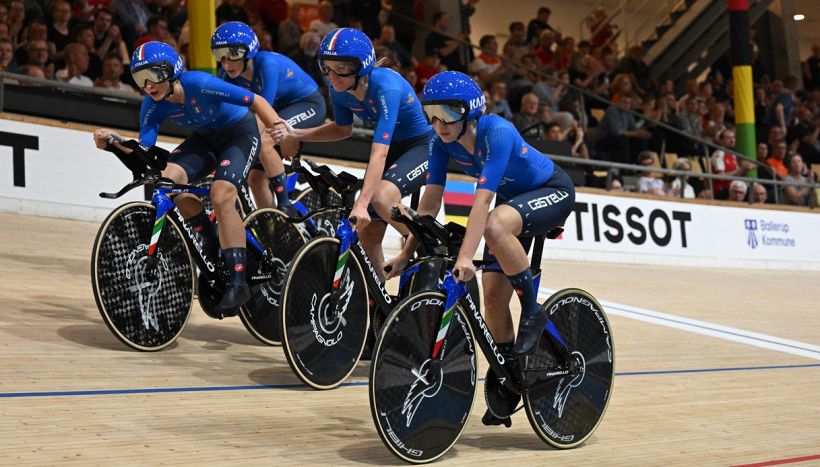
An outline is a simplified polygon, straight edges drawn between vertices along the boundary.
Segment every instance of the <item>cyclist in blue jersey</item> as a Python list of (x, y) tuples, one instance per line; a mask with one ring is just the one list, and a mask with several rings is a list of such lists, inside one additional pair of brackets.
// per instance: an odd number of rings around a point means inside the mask
[[(423, 185), (427, 168), (427, 145), (432, 131), (424, 116), (414, 90), (406, 80), (393, 70), (376, 67), (374, 50), (370, 39), (362, 32), (348, 27), (332, 30), (323, 40), (318, 53), (320, 67), (332, 86), (330, 93), (335, 121), (313, 129), (293, 129), (284, 124), (268, 131), (274, 135), (274, 140), (282, 145), (283, 152), (295, 152), (295, 146), (301, 141), (323, 142), (340, 140), (351, 136), (354, 115), (375, 124), (370, 156), (361, 192), (351, 212), (351, 216), (357, 219), (356, 226), (360, 241), (379, 274), (383, 275), (383, 256), (381, 244), (387, 225), (382, 222), (370, 222), (369, 205), (384, 220), (389, 221), (391, 208), (405, 196), (418, 190)], [(402, 234), (407, 234), (406, 228), (400, 224), (393, 224)]]
[[(245, 179), (259, 147), (260, 135), (252, 110), (269, 126), (273, 126), (278, 118), (274, 110), (264, 98), (245, 89), (228, 83), (204, 72), (193, 71), (183, 72), (183, 61), (172, 47), (161, 42), (151, 41), (137, 48), (131, 58), (131, 72), (135, 81), (147, 94), (141, 106), (139, 141), (140, 146), (151, 154), (154, 149), (161, 123), (167, 119), (193, 129), (193, 133), (174, 150), (162, 175), (182, 184), (194, 183), (216, 169), (215, 178), (210, 195), (218, 221), (219, 238), (225, 263), (232, 273), (230, 285), (217, 307), (225, 315), (233, 313), (250, 297), (244, 274), (246, 246), (243, 223), (235, 207), (237, 188)], [(198, 199), (192, 195), (184, 194), (177, 197), (176, 204), (195, 230), (199, 232), (212, 247), (216, 244), (217, 233)], [(111, 130), (99, 129), (94, 134), (96, 146), (106, 150), (112, 143), (120, 152), (131, 153), (130, 149), (119, 143), (124, 140)]]
[[(483, 234), (488, 249), (484, 258), (497, 261), (501, 269), (486, 268), (482, 277), (487, 324), (502, 353), (521, 356), (533, 352), (547, 321), (546, 313), (541, 313), (536, 298), (527, 254), (532, 238), (548, 232), (562, 225), (573, 209), (575, 190), (569, 176), (548, 157), (527, 144), (511, 123), (496, 115), (481, 115), (486, 106), (484, 93), (472, 79), (460, 72), (448, 71), (436, 75), (427, 82), (422, 95), (422, 106), (436, 133), (429, 144), (429, 168), (426, 188), (418, 209), (419, 214), (437, 214), (441, 206), (448, 161), (453, 159), (463, 171), (477, 179), (475, 198), (469, 215), (465, 237), (454, 268), (460, 281), (468, 281), (475, 276), (474, 256)], [(522, 309), (517, 339), (508, 306), (514, 289), (519, 297)], [(399, 272), (418, 244), (411, 239), (399, 255), (391, 261), (392, 271)], [(496, 205), (491, 210), (491, 203), (497, 195)]]
[[(259, 42), (252, 28), (245, 23), (233, 21), (222, 24), (215, 31), (211, 39), (211, 48), (214, 57), (221, 66), (220, 75), (225, 81), (249, 89), (269, 102), (280, 118), (287, 121), (293, 128), (309, 128), (318, 126), (324, 122), (327, 112), (324, 98), (319, 91), (317, 83), (289, 58), (278, 53), (259, 51)], [(273, 194), (275, 194), (278, 208), (292, 214), (286, 186), (286, 174), (280, 156), (274, 148), (270, 137), (264, 130), (262, 120), (256, 119), (263, 139), (259, 159), (252, 166), (247, 180), (259, 207), (273, 207)]]

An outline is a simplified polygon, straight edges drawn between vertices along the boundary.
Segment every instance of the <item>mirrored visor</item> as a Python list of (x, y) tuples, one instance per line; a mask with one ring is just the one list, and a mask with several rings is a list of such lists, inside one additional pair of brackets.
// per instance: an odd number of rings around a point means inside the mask
[(148, 67), (139, 69), (133, 72), (132, 76), (137, 85), (141, 88), (146, 87), (146, 80), (149, 80), (155, 84), (163, 82), (169, 79), (170, 77), (166, 69), (161, 66), (150, 66)]
[(229, 60), (236, 61), (241, 60), (245, 58), (247, 54), (247, 49), (242, 45), (235, 45), (233, 46), (229, 46), (216, 48), (212, 49), (212, 53), (215, 59), (218, 63), (222, 61), (223, 58), (227, 58)]
[(467, 115), (467, 109), (459, 102), (454, 103), (441, 103), (423, 104), (422, 107), (428, 122), (432, 124), (434, 119), (437, 119), (446, 124), (451, 124), (462, 120)]

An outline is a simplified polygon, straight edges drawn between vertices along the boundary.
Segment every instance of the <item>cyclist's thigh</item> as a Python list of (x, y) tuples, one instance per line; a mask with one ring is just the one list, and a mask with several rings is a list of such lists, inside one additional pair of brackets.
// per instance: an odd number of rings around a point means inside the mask
[(312, 128), (323, 124), (327, 114), (324, 100), (317, 90), (317, 92), (297, 102), (288, 105), (280, 109), (277, 109), (277, 114), (295, 128)]
[(574, 206), (575, 191), (569, 176), (562, 170), (556, 166), (556, 172), (545, 185), (532, 191), (518, 195), (506, 200), (503, 204), (515, 209), (521, 216), (523, 223), (520, 237), (533, 237), (544, 234), (558, 226), (563, 225), (566, 219), (571, 213)]
[(428, 165), (427, 157), (428, 155), (428, 139), (424, 138), (417, 138), (405, 148), (398, 158), (391, 165), (387, 167), (383, 175), (382, 179), (395, 185), (399, 189), (402, 198), (417, 191), (425, 184)]
[(187, 183), (195, 183), (205, 177), (213, 170), (216, 165), (216, 159), (213, 151), (199, 134), (195, 133), (190, 136), (171, 152), (169, 163), (174, 164), (182, 168), (187, 176)]
[(226, 140), (220, 145), (221, 149), (217, 156), (217, 165), (213, 180), (224, 180), (239, 188), (246, 178), (253, 162), (256, 158), (260, 143), (260, 137), (255, 119), (247, 119), (241, 123), (231, 128), (231, 132), (225, 136)]

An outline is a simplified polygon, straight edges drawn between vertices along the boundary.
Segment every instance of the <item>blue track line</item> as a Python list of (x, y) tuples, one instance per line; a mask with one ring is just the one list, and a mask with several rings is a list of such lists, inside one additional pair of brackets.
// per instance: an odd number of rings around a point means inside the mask
[[(171, 393), (204, 392), (249, 390), (288, 389), (306, 388), (306, 385), (299, 383), (289, 383), (287, 384), (231, 386), (197, 387), (126, 389), (104, 390), (53, 391), (33, 392), (0, 393), (0, 399), (47, 397), (87, 396)], [(812, 368), (820, 368), (820, 363), (816, 364), (788, 365), (779, 365), (752, 367), (714, 368), (682, 370), (667, 370), (636, 372), (625, 372), (615, 373), (618, 377), (679, 374), (686, 374), (716, 372), (751, 371), (783, 369)], [(350, 387), (367, 386), (367, 381), (343, 383), (340, 387)]]

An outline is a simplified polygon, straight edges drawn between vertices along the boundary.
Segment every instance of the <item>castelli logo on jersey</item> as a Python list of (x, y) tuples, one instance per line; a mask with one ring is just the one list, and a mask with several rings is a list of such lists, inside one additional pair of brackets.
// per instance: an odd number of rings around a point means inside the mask
[(237, 264), (234, 266), (234, 270), (237, 272), (242, 272), (244, 269), (244, 264), (239, 263), (241, 264)]
[(194, 98), (193, 98), (190, 100), (190, 104), (193, 105), (197, 105), (197, 100)]
[(525, 146), (524, 148), (523, 146), (521, 154), (523, 154), (521, 155), (527, 154), (528, 150)]
[(426, 175), (426, 179), (429, 180), (431, 178), (431, 174), (428, 172)]
[(275, 188), (276, 193), (280, 193), (283, 192), (284, 188), (282, 185), (280, 185)]
[(479, 179), (479, 184), (485, 184), (487, 180), (486, 176), (481, 176)]
[(220, 164), (222, 167), (226, 167), (230, 165), (231, 164), (230, 160), (222, 160)]
[(250, 100), (250, 96), (247, 95), (243, 97), (243, 103), (248, 104)]
[(514, 289), (517, 296), (519, 296), (519, 297), (523, 295), (523, 291), (520, 289)]
[(388, 170), (391, 170), (397, 167), (397, 163), (394, 163), (393, 166), (392, 164)]
[(477, 155), (480, 157), (482, 157), (483, 153), (482, 150), (479, 149), (477, 152)]
[(384, 140), (388, 140), (390, 137), (389, 133), (385, 132), (386, 133), (383, 133), (382, 137)]

